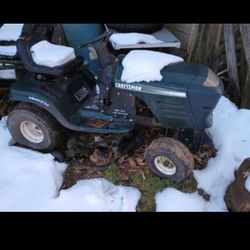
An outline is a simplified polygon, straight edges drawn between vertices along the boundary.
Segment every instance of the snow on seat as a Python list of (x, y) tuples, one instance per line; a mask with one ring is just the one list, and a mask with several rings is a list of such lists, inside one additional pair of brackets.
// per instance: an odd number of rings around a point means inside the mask
[(21, 34), (23, 26), (23, 24), (4, 24), (0, 29), (0, 41), (4, 41), (8, 42), (13, 41), (17, 41), (19, 38)]
[(144, 82), (157, 81), (162, 81), (162, 76), (160, 71), (166, 66), (173, 63), (183, 62), (182, 58), (177, 56), (164, 53), (146, 50), (134, 50), (129, 52), (123, 60), (122, 64), (124, 68), (122, 73), (121, 80), (128, 83), (146, 81)]
[(76, 58), (76, 56), (73, 48), (65, 46), (52, 44), (45, 40), (42, 41), (32, 46), (30, 49), (31, 54), (34, 61), (37, 65), (45, 66), (53, 68), (54, 67), (60, 66)]
[(148, 34), (136, 33), (120, 33), (118, 34), (114, 34), (110, 37), (110, 41), (118, 45), (137, 44), (144, 43), (155, 44), (159, 43), (163, 43), (163, 41), (157, 39), (153, 36)]

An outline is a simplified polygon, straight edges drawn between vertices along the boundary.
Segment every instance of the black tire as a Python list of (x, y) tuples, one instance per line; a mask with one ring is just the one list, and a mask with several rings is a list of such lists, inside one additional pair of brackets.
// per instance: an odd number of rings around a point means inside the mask
[[(56, 148), (59, 143), (60, 126), (56, 120), (46, 111), (34, 105), (24, 104), (26, 103), (19, 103), (9, 114), (7, 120), (8, 128), (12, 136), (17, 143), (23, 146), (36, 150), (43, 152), (50, 152)], [(41, 142), (37, 143), (32, 142), (27, 139), (23, 134), (21, 130), (21, 124), (26, 121), (31, 122), (37, 126), (42, 133), (43, 137)]]
[[(194, 161), (193, 156), (189, 150), (185, 145), (178, 141), (171, 138), (163, 137), (165, 138), (159, 138), (153, 141), (146, 150), (145, 157), (146, 163), (154, 173), (161, 177), (166, 178), (172, 181), (177, 182), (181, 182), (187, 178), (191, 173), (194, 167)], [(167, 174), (160, 166), (160, 163), (157, 167), (157, 160), (160, 157), (165, 157), (171, 164), (170, 172), (173, 165), (173, 172)]]
[(155, 32), (159, 30), (163, 27), (163, 24), (107, 24), (108, 27), (112, 29), (114, 29), (119, 32), (132, 32), (147, 33), (151, 33)]

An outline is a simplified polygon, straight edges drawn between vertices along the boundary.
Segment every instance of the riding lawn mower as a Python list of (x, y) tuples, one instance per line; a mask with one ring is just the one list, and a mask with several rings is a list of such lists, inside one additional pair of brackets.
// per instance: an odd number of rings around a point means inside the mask
[[(58, 63), (51, 65), (41, 62), (37, 62), (32, 54), (33, 49), (43, 43), (54, 46), (55, 50), (60, 49), (60, 45), (51, 44), (49, 40), (40, 34), (33, 35), (27, 39), (18, 39), (17, 44), (17, 53), (22, 65), (21, 69), (16, 69), (16, 79), (11, 82), (9, 86), (10, 107), (7, 120), (8, 128), (13, 138), (18, 145), (43, 152), (51, 152), (58, 149), (62, 143), (69, 143), (71, 132), (76, 137), (79, 144), (90, 144), (94, 147), (113, 147), (138, 137), (138, 133), (143, 127), (156, 128), (161, 128), (166, 131), (165, 136), (153, 140), (145, 151), (145, 161), (152, 171), (161, 177), (180, 182), (187, 178), (194, 168), (194, 160), (190, 149), (199, 150), (206, 129), (212, 125), (212, 113), (223, 93), (223, 84), (213, 71), (204, 65), (187, 62), (171, 62), (161, 70), (162, 80), (156, 81), (125, 82), (120, 79), (124, 69), (123, 62), (126, 55), (113, 53), (109, 40), (113, 32), (105, 31), (101, 36), (79, 45), (79, 48), (88, 46), (95, 49), (100, 65), (99, 75), (95, 75), (85, 64), (82, 57), (74, 55), (72, 48), (70, 53)], [(109, 140), (103, 139), (108, 135)]]

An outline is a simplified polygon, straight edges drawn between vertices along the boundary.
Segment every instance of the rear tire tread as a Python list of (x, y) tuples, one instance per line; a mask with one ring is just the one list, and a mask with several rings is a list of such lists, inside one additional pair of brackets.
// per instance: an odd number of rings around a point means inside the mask
[[(60, 125), (51, 114), (39, 107), (35, 105), (23, 103), (20, 103), (16, 106), (15, 106), (9, 114), (8, 119), (7, 121), (10, 132), (11, 133), (13, 138), (19, 143), (25, 146), (38, 150), (42, 152), (49, 152), (56, 148), (58, 146), (59, 142), (59, 137), (61, 129)], [(17, 113), (15, 112), (18, 112), (18, 117), (22, 114), (32, 117), (42, 123), (47, 129), (50, 136), (51, 142), (49, 146), (42, 149), (40, 149), (38, 145), (34, 145), (34, 147), (32, 147), (32, 143), (27, 141), (28, 142), (26, 144), (24, 139), (20, 142), (16, 137), (20, 137), (20, 135), (14, 135), (15, 132), (12, 131), (11, 127), (15, 126), (15, 121), (17, 118), (15, 117)]]

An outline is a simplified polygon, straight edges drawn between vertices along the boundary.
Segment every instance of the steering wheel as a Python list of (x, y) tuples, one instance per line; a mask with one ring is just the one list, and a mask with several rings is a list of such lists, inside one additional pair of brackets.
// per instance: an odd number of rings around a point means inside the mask
[(102, 35), (96, 38), (86, 42), (79, 45), (78, 48), (82, 48), (87, 46), (91, 44), (93, 44), (101, 40), (108, 39), (113, 33), (113, 31), (105, 31)]

